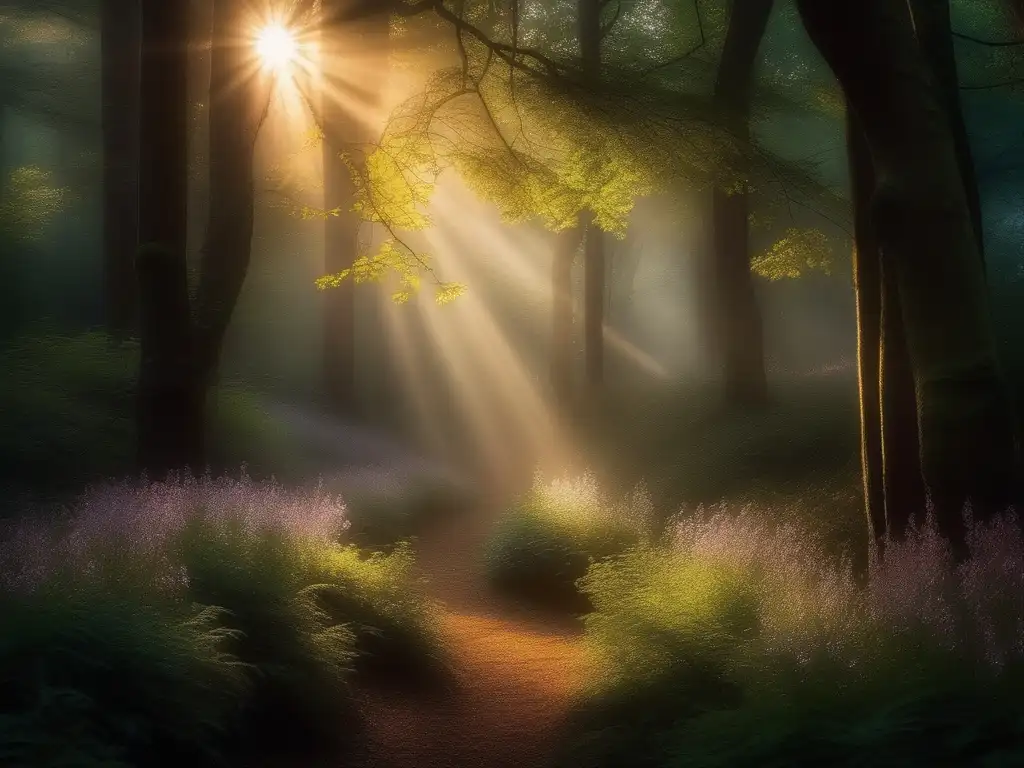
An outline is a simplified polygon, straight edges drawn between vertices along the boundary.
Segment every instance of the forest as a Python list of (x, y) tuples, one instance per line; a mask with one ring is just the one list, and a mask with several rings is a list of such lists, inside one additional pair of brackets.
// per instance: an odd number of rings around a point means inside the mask
[(0, 0), (0, 767), (32, 768), (1024, 768), (1024, 463), (1024, 0)]

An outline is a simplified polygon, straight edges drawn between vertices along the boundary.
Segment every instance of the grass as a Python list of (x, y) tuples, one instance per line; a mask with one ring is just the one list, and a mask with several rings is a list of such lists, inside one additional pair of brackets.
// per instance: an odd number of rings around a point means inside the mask
[(651, 501), (641, 486), (622, 500), (609, 500), (601, 491), (593, 474), (586, 473), (576, 478), (562, 478), (546, 484), (538, 474), (531, 490), (506, 511), (488, 543), (485, 555), (486, 572), (492, 585), (506, 593), (574, 612), (586, 612), (591, 604), (577, 589), (576, 583), (586, 572), (591, 563), (619, 554), (645, 540)]
[(445, 680), (446, 668), (433, 607), (422, 599), (411, 574), (408, 549), (369, 556), (339, 541), (347, 526), (344, 504), (321, 487), (294, 490), (244, 477), (240, 480), (184, 479), (149, 485), (126, 483), (93, 488), (61, 522), (24, 522), (7, 530), (0, 548), (0, 594), (5, 620), (0, 629), (0, 757), (5, 765), (29, 767), (151, 765), (155, 754), (167, 765), (213, 765), (225, 757), (280, 754), (298, 758), (355, 747), (360, 731), (353, 691), (359, 684), (421, 685)]
[(589, 690), (579, 699), (558, 765), (595, 767), (629, 765), (641, 768), (813, 766), (1024, 766), (1024, 709), (1018, 696), (1024, 673), (1024, 542), (1015, 519), (972, 529), (972, 560), (957, 569), (947, 547), (929, 523), (918, 527), (906, 543), (890, 546), (884, 559), (873, 562), (864, 581), (855, 575), (851, 562), (833, 558), (821, 538), (803, 526), (775, 523), (773, 510), (716, 510), (675, 523), (668, 546), (639, 548), (591, 567), (581, 585), (597, 610), (585, 618), (587, 647), (597, 666)]

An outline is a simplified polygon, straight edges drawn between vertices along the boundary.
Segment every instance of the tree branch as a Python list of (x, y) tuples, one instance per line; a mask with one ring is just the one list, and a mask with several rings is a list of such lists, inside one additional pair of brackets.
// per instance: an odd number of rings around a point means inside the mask
[(995, 41), (982, 39), (966, 34), (953, 31), (952, 35), (956, 38), (961, 39), (976, 44), (989, 47), (1007, 47), (1024, 45), (1024, 40), (1005, 40)]
[[(615, 26), (620, 17), (622, 9), (622, 4), (621, 0), (616, 0), (616, 6), (612, 18), (606, 23), (601, 26), (600, 33), (600, 37), (603, 41)], [(611, 0), (603, 0), (602, 5), (602, 9), (608, 5)]]
[(706, 36), (700, 11), (699, 0), (694, 0), (694, 9), (698, 28), (699, 40), (693, 47), (680, 55), (655, 65), (641, 72), (641, 77), (646, 77), (656, 72), (674, 65), (691, 57), (706, 45)]

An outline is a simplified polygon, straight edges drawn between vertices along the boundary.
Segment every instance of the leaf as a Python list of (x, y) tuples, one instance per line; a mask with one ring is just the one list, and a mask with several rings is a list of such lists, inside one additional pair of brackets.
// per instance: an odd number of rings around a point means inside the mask
[(832, 250), (827, 236), (821, 230), (788, 228), (783, 237), (775, 243), (765, 252), (754, 257), (751, 262), (751, 269), (757, 274), (770, 280), (776, 280), (788, 278), (798, 278), (809, 270), (817, 270), (827, 275), (831, 273), (833, 262)]

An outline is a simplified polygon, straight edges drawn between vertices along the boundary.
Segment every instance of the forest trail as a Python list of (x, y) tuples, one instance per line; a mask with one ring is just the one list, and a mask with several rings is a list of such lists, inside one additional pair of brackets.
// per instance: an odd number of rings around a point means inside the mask
[(579, 622), (526, 610), (507, 603), (489, 591), (481, 561), (487, 535), (502, 507), (497, 503), (488, 503), (467, 514), (441, 522), (422, 536), (416, 551), (428, 595), (444, 604), (443, 629), (455, 672), (455, 689), (444, 695), (421, 699), (399, 694), (365, 693), (362, 703), (369, 729), (366, 768), (542, 768), (549, 759), (558, 727), (569, 707), (571, 696), (585, 676)]

